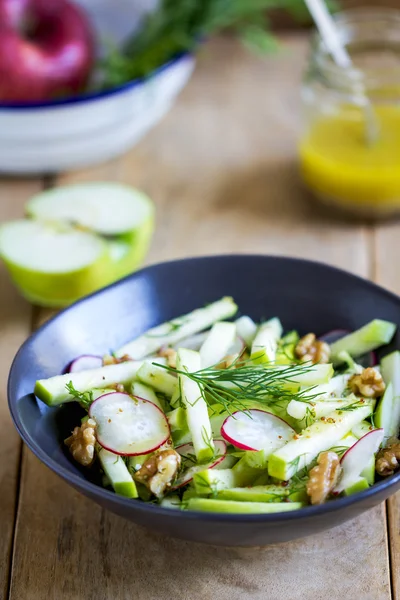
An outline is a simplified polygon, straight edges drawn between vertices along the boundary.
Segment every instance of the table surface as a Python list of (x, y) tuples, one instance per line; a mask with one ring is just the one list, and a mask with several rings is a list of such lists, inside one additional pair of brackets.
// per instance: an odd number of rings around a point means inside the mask
[[(309, 203), (296, 173), (296, 141), (300, 125), (299, 80), (307, 49), (306, 39), (299, 34), (284, 38), (280, 54), (262, 59), (249, 54), (231, 39), (217, 39), (203, 49), (194, 76), (167, 117), (138, 146), (124, 156), (97, 167), (52, 178), (0, 180), (0, 221), (22, 216), (24, 202), (39, 189), (73, 182), (104, 179), (127, 182), (145, 190), (157, 203), (158, 226), (148, 263), (186, 256), (232, 252), (284, 254), (316, 259), (345, 268), (400, 293), (400, 274), (395, 256), (400, 247), (400, 224), (366, 225), (335, 220)], [(109, 513), (75, 492), (42, 464), (22, 445), (10, 421), (6, 401), (6, 380), (12, 357), (27, 335), (49, 316), (49, 312), (30, 306), (17, 295), (2, 265), (0, 269), (0, 375), (2, 380), (0, 410), (0, 582), (0, 597), (15, 600), (127, 600), (137, 596), (142, 600), (320, 600), (379, 600), (400, 599), (400, 495), (349, 523), (314, 537), (262, 549), (238, 549), (210, 548), (156, 536)]]

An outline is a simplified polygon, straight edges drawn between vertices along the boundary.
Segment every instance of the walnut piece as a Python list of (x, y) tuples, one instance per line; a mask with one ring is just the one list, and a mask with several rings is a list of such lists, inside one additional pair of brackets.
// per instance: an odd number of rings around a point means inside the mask
[(375, 465), (377, 473), (382, 476), (388, 476), (393, 474), (400, 466), (400, 441), (396, 439), (388, 446), (380, 450), (376, 457), (376, 461)]
[(250, 357), (247, 352), (240, 353), (242, 354), (237, 353), (231, 354), (225, 356), (222, 361), (215, 366), (216, 369), (227, 369), (231, 367), (238, 368), (248, 361)]
[(89, 466), (94, 462), (95, 436), (96, 423), (93, 419), (89, 419), (79, 427), (77, 426), (73, 431), (71, 436), (67, 438), (64, 442), (75, 460), (83, 466)]
[(337, 454), (332, 451), (321, 452), (318, 458), (318, 464), (310, 470), (309, 477), (307, 484), (307, 493), (313, 505), (324, 503), (329, 494), (331, 493), (335, 486), (341, 473), (340, 460)]
[(165, 492), (171, 485), (176, 476), (181, 463), (181, 457), (174, 449), (166, 449), (155, 453), (148, 458), (143, 464), (141, 468), (134, 474), (134, 479), (139, 482), (144, 484), (157, 498), (162, 498)]
[(313, 364), (320, 363), (328, 363), (330, 358), (330, 347), (326, 342), (317, 340), (314, 333), (309, 333), (300, 339), (295, 348), (295, 355), (303, 362), (312, 362)]
[(119, 383), (117, 384), (113, 384), (109, 386), (111, 388), (118, 392), (123, 393), (125, 392), (125, 388), (123, 384)]
[(348, 384), (352, 392), (366, 398), (376, 398), (382, 395), (385, 390), (385, 384), (381, 375), (378, 371), (371, 367), (368, 367), (359, 374), (353, 375), (349, 380)]
[(123, 355), (122, 357), (118, 358), (112, 355), (106, 355), (104, 356), (103, 357), (103, 366), (113, 365), (114, 364), (118, 364), (132, 360), (130, 356), (128, 355)]
[(239, 357), (239, 354), (235, 353), (237, 354), (226, 355), (222, 361), (216, 365), (215, 369), (227, 369), (231, 367), (235, 361), (237, 361)]
[(167, 348), (163, 348), (158, 352), (158, 356), (167, 358), (167, 364), (172, 368), (176, 368), (176, 365), (177, 353), (175, 349), (168, 347)]

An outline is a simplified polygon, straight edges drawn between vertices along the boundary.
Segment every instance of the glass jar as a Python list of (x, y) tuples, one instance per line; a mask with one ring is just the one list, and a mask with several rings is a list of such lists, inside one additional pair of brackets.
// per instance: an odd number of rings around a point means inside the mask
[[(299, 147), (301, 172), (304, 181), (315, 197), (325, 203), (344, 209), (352, 214), (370, 217), (386, 217), (400, 212), (400, 11), (389, 9), (359, 9), (340, 13), (335, 17), (340, 36), (352, 58), (354, 69), (344, 70), (335, 65), (319, 36), (313, 38), (309, 61), (304, 76), (302, 90), (305, 125)], [(377, 126), (376, 140), (367, 134), (372, 126)]]

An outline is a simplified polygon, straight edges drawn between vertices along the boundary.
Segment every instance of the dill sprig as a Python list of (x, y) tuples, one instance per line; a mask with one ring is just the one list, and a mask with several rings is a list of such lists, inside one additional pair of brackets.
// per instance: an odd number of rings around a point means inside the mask
[(70, 382), (66, 384), (66, 388), (70, 395), (74, 397), (75, 401), (76, 399), (84, 409), (88, 410), (90, 406), (94, 400), (92, 391), (83, 392), (77, 391), (73, 384), (71, 380)]
[(346, 406), (338, 408), (337, 411), (340, 412), (347, 412), (355, 410), (365, 404), (365, 400), (358, 398), (351, 403)]
[(277, 41), (271, 30), (267, 11), (274, 8), (285, 9), (295, 15), (308, 16), (303, 0), (201, 0), (160, 0), (154, 12), (147, 12), (142, 20), (139, 30), (127, 42), (121, 51), (112, 47), (102, 64), (104, 87), (108, 88), (123, 84), (137, 77), (145, 77), (180, 53), (196, 51), (201, 41), (227, 28), (232, 29), (242, 40), (246, 46), (263, 53), (277, 49)]
[(310, 404), (319, 394), (312, 394), (312, 389), (293, 391), (288, 384), (295, 384), (294, 378), (307, 373), (313, 369), (314, 365), (305, 363), (294, 365), (276, 365), (272, 363), (265, 365), (256, 365), (249, 361), (241, 362), (238, 366), (236, 360), (230, 367), (223, 369), (213, 367), (202, 369), (196, 372), (189, 372), (163, 365), (158, 365), (178, 375), (184, 375), (199, 385), (201, 396), (209, 406), (216, 404), (222, 405), (229, 414), (238, 410), (244, 412), (249, 409), (249, 402), (257, 402), (268, 406), (277, 405), (284, 400), (296, 400)]
[(338, 456), (340, 458), (342, 457), (347, 450), (349, 450), (349, 446), (334, 446), (329, 449), (329, 451), (335, 452)]
[(168, 336), (172, 333), (180, 329), (188, 320), (188, 316), (186, 315), (184, 316), (178, 317), (169, 321), (165, 323), (166, 331), (163, 333), (146, 333), (144, 337), (155, 338), (159, 338)]

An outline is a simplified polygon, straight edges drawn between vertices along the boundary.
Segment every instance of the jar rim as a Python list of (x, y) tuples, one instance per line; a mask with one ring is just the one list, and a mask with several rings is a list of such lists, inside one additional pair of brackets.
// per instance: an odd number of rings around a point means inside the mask
[[(353, 67), (346, 69), (335, 64), (323, 40), (317, 30), (313, 35), (311, 44), (314, 66), (328, 83), (334, 87), (350, 89), (360, 85), (367, 89), (378, 82), (382, 83), (385, 79), (400, 80), (400, 9), (389, 8), (358, 7), (360, 8), (348, 9), (335, 13), (333, 17), (345, 46), (349, 44), (348, 35), (354, 35), (352, 28), (358, 26), (384, 24), (388, 29), (397, 30), (399, 57), (399, 64), (394, 67), (374, 69)], [(382, 47), (385, 39), (381, 39)]]

